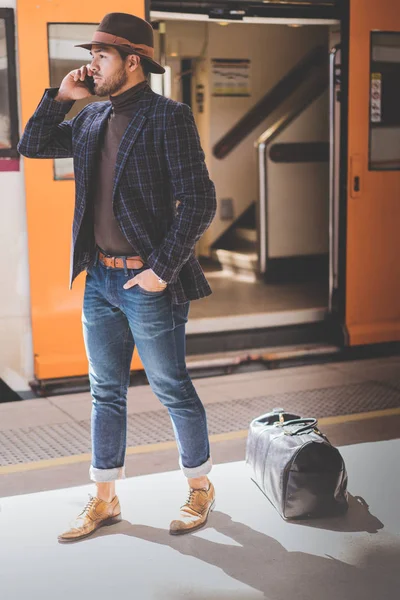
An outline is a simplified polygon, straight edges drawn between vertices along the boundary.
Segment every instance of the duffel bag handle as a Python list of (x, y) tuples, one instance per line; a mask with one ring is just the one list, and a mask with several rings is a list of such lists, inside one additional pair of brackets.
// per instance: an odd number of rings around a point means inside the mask
[(316, 428), (318, 423), (318, 420), (314, 418), (301, 418), (297, 419), (288, 421), (279, 424), (284, 428), (291, 425), (295, 425), (304, 423), (304, 426), (299, 428), (292, 432), (288, 431), (283, 431), (287, 435), (296, 435), (308, 430)]
[(293, 418), (293, 417), (300, 418), (298, 415), (288, 412), (283, 409), (279, 408), (274, 408), (271, 412), (261, 415), (253, 420), (252, 423), (259, 426), (266, 425), (270, 425), (270, 420), (274, 421), (275, 419), (277, 420), (271, 424), (278, 425), (284, 422), (285, 415), (289, 415)]

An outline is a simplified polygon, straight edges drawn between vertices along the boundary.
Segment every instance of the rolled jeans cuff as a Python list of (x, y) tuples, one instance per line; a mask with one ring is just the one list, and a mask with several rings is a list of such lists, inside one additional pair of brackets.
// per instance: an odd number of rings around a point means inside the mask
[(120, 479), (125, 479), (125, 466), (115, 468), (107, 469), (101, 469), (95, 468), (91, 465), (89, 470), (89, 474), (91, 481), (98, 482), (109, 482), (114, 481)]
[(198, 466), (190, 468), (183, 465), (180, 457), (179, 459), (179, 465), (182, 471), (187, 478), (193, 478), (200, 477), (206, 475), (211, 471), (212, 467), (212, 462), (210, 457), (206, 462)]

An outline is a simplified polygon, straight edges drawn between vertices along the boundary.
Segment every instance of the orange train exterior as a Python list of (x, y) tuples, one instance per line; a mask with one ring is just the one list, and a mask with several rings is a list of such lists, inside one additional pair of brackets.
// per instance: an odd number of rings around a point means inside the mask
[[(348, 141), (348, 180), (346, 264), (346, 324), (350, 345), (368, 344), (400, 340), (400, 171), (368, 171), (369, 135), (370, 53), (370, 35), (373, 30), (400, 32), (400, 14), (398, 2), (391, 0), (350, 0), (349, 88)], [(360, 183), (360, 191), (354, 193), (354, 179), (358, 175)]]
[[(62, 378), (87, 374), (88, 367), (84, 347), (81, 324), (81, 312), (84, 284), (84, 274), (80, 275), (75, 282), (72, 291), (68, 290), (70, 250), (70, 242), (74, 201), (74, 184), (72, 180), (54, 181), (52, 160), (25, 159), (25, 179), (31, 291), (31, 311), (34, 357), (34, 372), (37, 379)], [(18, 42), (20, 73), (20, 90), (22, 121), (23, 128), (34, 111), (50, 80), (47, 23), (89, 23), (95, 27), (106, 13), (113, 9), (109, 1), (83, 2), (79, 0), (52, 2), (33, 2), (29, 0), (19, 0), (17, 9)], [(118, 0), (118, 12), (133, 12), (144, 19), (145, 13), (144, 0)], [(132, 364), (133, 369), (142, 369), (140, 360), (135, 351)]]

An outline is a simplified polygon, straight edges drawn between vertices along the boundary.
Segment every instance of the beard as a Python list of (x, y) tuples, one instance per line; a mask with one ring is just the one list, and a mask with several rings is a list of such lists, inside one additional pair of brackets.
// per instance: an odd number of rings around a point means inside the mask
[(114, 95), (127, 83), (128, 77), (124, 67), (121, 67), (121, 69), (113, 75), (107, 79), (104, 79), (100, 82), (95, 82), (94, 89), (96, 95), (100, 97), (106, 97), (104, 96)]

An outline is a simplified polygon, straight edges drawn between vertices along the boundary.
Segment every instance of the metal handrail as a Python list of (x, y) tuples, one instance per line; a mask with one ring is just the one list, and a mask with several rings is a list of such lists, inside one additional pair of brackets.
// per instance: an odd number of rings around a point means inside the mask
[(329, 70), (330, 82), (329, 128), (330, 155), (329, 168), (329, 304), (328, 306), (330, 314), (333, 309), (333, 296), (335, 288), (337, 288), (337, 250), (335, 242), (335, 235), (337, 229), (335, 215), (335, 200), (337, 191), (336, 186), (336, 139), (335, 130), (336, 126), (335, 115), (335, 105), (336, 101), (335, 92), (335, 70), (337, 53), (341, 50), (341, 45), (339, 44), (332, 48), (330, 55), (330, 66)]
[(241, 118), (214, 146), (212, 150), (214, 156), (219, 159), (223, 159), (238, 146), (240, 142), (250, 135), (253, 130), (261, 124), (285, 101), (303, 85), (304, 81), (310, 74), (313, 70), (324, 68), (327, 61), (327, 55), (325, 46), (317, 46), (310, 51), (297, 63)]
[(259, 248), (259, 271), (262, 275), (267, 271), (268, 249), (268, 209), (267, 186), (267, 148), (276, 138), (281, 133), (313, 102), (327, 89), (329, 82), (329, 78), (324, 76), (315, 82), (312, 88), (308, 89), (301, 101), (296, 104), (296, 107), (289, 111), (271, 126), (256, 140), (255, 144), (258, 154), (259, 186), (259, 207), (257, 221), (258, 236)]

